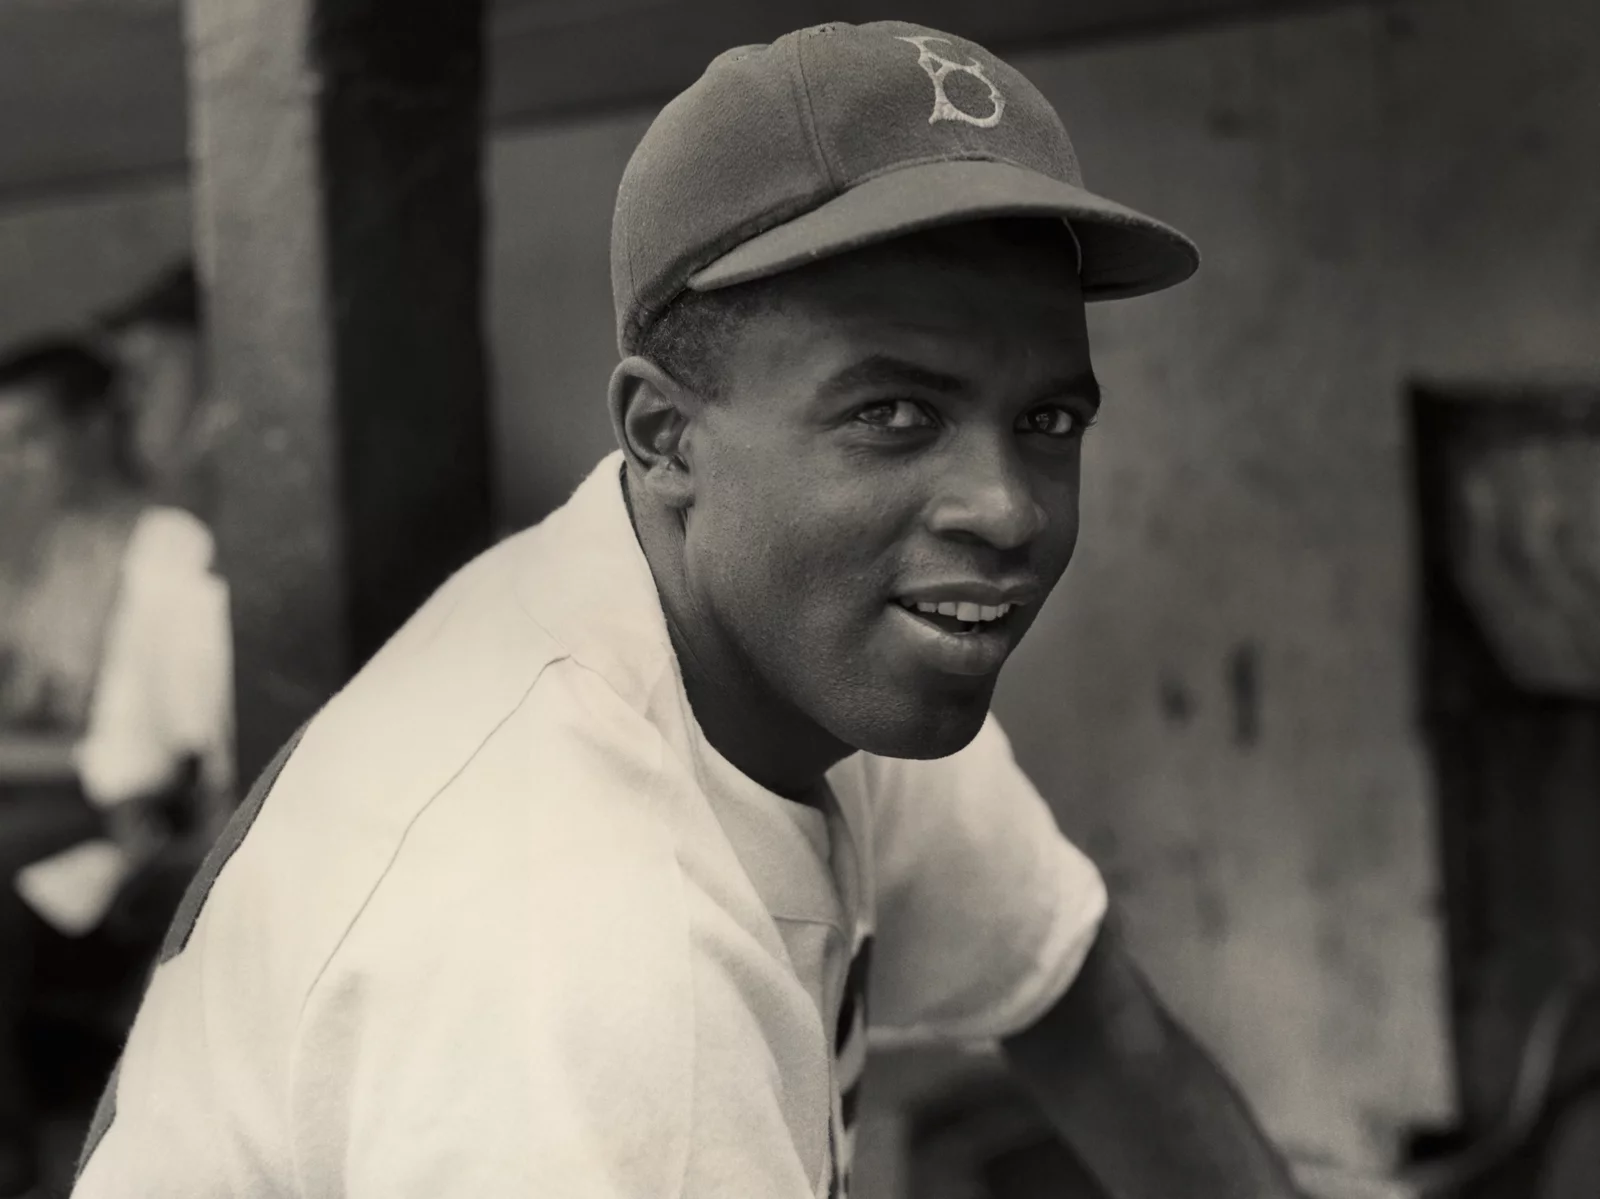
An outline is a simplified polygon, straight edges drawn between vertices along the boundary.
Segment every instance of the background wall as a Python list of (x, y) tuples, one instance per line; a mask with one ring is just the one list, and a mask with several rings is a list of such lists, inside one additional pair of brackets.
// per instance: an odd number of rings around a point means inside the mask
[(1091, 333), (1110, 395), (1086, 480), (1084, 545), (1027, 659), (1006, 681), (1001, 703), (1025, 761), (1048, 795), (1063, 797), (1062, 820), (1106, 867), (1158, 985), (1236, 1072), (1269, 1124), (1297, 1146), (1346, 1158), (1380, 1156), (1399, 1124), (1448, 1107), (1442, 977), (1426, 772), (1413, 720), (1410, 546), (1400, 404), (1402, 383), (1383, 301), (1384, 279), (1406, 268), (1393, 260), (1385, 209), (1388, 131), (1379, 59), (1389, 35), (1373, 10), (1359, 10), (1029, 65), (1077, 134), (1092, 183), (1168, 217), (1198, 240), (1206, 260), (1196, 284), (1151, 301), (1097, 310)]
[[(1586, 0), (1406, 0), (1113, 47), (1016, 58), (1061, 109), (1094, 187), (1168, 218), (1199, 240), (1207, 260), (1197, 280), (1171, 294), (1096, 310), (1092, 328), (1109, 402), (1087, 452), (1084, 533), (1077, 560), (1006, 677), (997, 704), (1023, 759), (1071, 833), (1103, 863), (1157, 984), (1234, 1070), (1274, 1131), (1298, 1150), (1358, 1162), (1385, 1158), (1400, 1127), (1451, 1108), (1429, 779), (1413, 712), (1413, 569), (1403, 399), (1408, 378), (1570, 376), (1600, 372), (1600, 73), (1593, 70), (1598, 11)], [(505, 527), (530, 523), (561, 501), (611, 443), (601, 400), (614, 356), (606, 251), (614, 185), (650, 114), (631, 114), (497, 137), (492, 158), (491, 334), (498, 390), (496, 447)], [(188, 237), (188, 195), (177, 183), (24, 211), (0, 211), (0, 343), (82, 317), (182, 252)]]
[(190, 226), (189, 190), (180, 180), (101, 195), (83, 197), (42, 207), (0, 208), (0, 345), (82, 322), (103, 306), (122, 299), (164, 267), (188, 253)]

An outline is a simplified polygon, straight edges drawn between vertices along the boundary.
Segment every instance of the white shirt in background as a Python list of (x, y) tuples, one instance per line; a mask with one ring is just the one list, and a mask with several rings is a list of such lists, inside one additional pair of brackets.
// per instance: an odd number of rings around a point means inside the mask
[[(176, 508), (152, 507), (141, 512), (126, 546), (84, 734), (75, 752), (81, 786), (91, 803), (106, 808), (168, 788), (191, 759), (200, 762), (201, 786), (226, 795), (232, 789), (232, 651), (226, 583), (213, 572), (213, 539), (207, 527), (190, 513)], [(130, 868), (119, 848), (109, 841), (95, 839), (21, 870), (16, 889), (45, 920), (68, 934), (80, 934), (97, 924)]]

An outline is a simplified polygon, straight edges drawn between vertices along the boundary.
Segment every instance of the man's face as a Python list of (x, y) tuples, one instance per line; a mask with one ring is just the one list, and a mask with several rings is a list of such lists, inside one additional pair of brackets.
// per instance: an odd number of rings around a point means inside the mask
[(65, 488), (73, 465), (70, 431), (56, 413), (44, 386), (26, 383), (0, 389), (0, 498), (0, 509), (8, 514), (33, 511), (50, 505)]
[(981, 727), (1001, 667), (1070, 561), (1077, 535), (1081, 439), (1098, 406), (1081, 294), (1066, 238), (1019, 246), (988, 225), (975, 225), (842, 256), (786, 279), (777, 310), (751, 317), (730, 347), (721, 396), (698, 410), (687, 436), (695, 494), (686, 516), (686, 569), (694, 619), (713, 627), (774, 695), (845, 745), (898, 757), (939, 757), (961, 749)]
[(116, 352), (124, 374), (131, 415), (130, 433), (134, 450), (143, 471), (152, 479), (166, 478), (183, 460), (190, 424), (199, 399), (196, 338), (186, 330), (145, 323), (122, 329), (115, 337)]

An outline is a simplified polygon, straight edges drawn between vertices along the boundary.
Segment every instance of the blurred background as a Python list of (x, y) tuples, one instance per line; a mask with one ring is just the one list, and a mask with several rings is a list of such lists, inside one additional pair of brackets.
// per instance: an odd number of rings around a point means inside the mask
[[(656, 109), (720, 50), (826, 20), (908, 19), (961, 33), (1010, 58), (1059, 108), (1093, 189), (1174, 222), (1202, 246), (1203, 270), (1184, 288), (1090, 313), (1106, 407), (1086, 453), (1084, 526), (1077, 559), (1003, 681), (996, 708), (1064, 828), (1101, 863), (1156, 985), (1234, 1074), (1268, 1127), (1328, 1194), (1600, 1195), (1600, 1021), (1589, 985), (1600, 962), (1600, 9), (1590, 0), (906, 0), (902, 4), (657, 0), (0, 0), (0, 364), (0, 465), (76, 478), (84, 503), (6, 490), (0, 526), (0, 660), (19, 678), (48, 635), (68, 647), (48, 660), (83, 684), (75, 704), (0, 707), (0, 859), (16, 945), (0, 938), (1, 1006), (49, 1173), (58, 1179), (111, 1059), (167, 913), (238, 789), (456, 564), (557, 507), (612, 443), (601, 399), (615, 355), (608, 268), (610, 208), (625, 161)], [(1003, 1199), (1097, 1192), (1040, 1139), (1037, 1120), (984, 1056), (883, 1051), (873, 1062), (857, 1192), (864, 1199)], [(147, 674), (193, 680), (184, 693), (226, 695), (171, 716), (159, 770), (88, 773), (98, 703), (136, 560), (206, 614), (142, 634)], [(76, 772), (98, 813), (158, 813), (133, 832), (107, 826), (100, 858), (62, 831), (25, 841), (51, 783)], [(63, 415), (66, 451), (34, 454), (28, 406)], [(207, 599), (220, 579), (232, 595), (221, 639)]]

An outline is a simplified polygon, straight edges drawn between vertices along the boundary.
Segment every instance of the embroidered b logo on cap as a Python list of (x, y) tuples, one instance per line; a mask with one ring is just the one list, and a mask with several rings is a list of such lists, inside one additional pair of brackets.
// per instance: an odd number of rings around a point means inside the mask
[[(901, 36), (897, 39), (914, 45), (919, 51), (918, 63), (933, 82), (935, 94), (934, 108), (929, 118), (929, 125), (941, 121), (961, 121), (980, 128), (992, 128), (999, 124), (1005, 105), (1004, 97), (993, 81), (988, 78), (981, 63), (975, 60), (965, 64), (945, 57), (929, 49), (928, 42), (951, 44), (948, 39), (924, 35), (920, 36)], [(959, 108), (949, 99), (944, 86), (946, 78), (953, 71), (972, 75), (988, 87), (993, 110), (984, 116), (976, 116)]]

